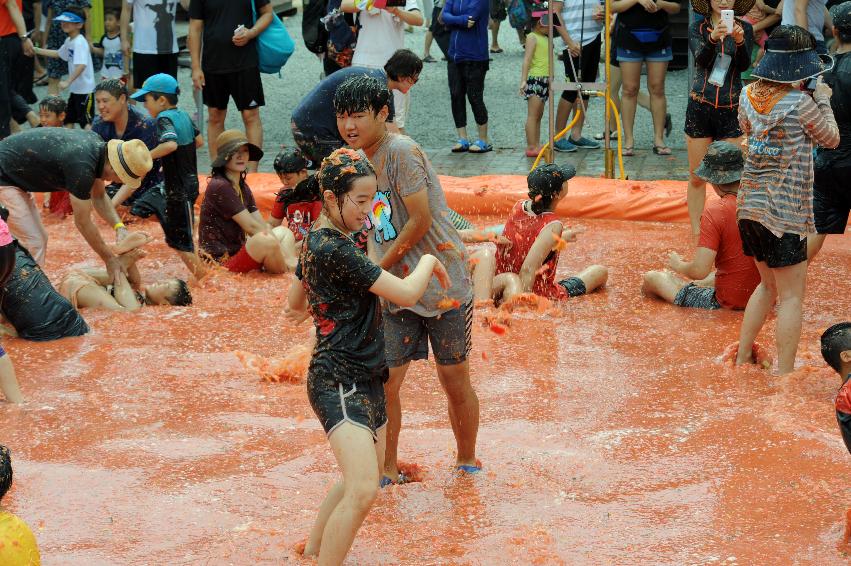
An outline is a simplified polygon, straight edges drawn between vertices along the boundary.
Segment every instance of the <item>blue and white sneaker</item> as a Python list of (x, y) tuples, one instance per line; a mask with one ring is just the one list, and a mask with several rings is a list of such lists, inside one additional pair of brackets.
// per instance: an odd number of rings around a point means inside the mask
[(601, 146), (601, 144), (597, 142), (581, 136), (578, 140), (571, 139), (570, 142), (574, 147), (585, 149), (599, 149)]
[(566, 138), (562, 138), (564, 139), (558, 140), (554, 143), (554, 150), (561, 152), (573, 152), (577, 151), (577, 147), (571, 141)]

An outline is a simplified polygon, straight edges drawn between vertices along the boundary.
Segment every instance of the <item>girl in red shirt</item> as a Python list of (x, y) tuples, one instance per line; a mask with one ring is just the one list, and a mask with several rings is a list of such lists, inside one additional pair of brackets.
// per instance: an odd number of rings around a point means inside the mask
[(577, 233), (565, 228), (553, 211), (568, 192), (568, 180), (577, 173), (571, 165), (546, 164), (532, 171), (527, 178), (529, 199), (516, 203), (505, 225), (503, 236), (511, 243), (501, 243), (497, 245), (494, 295), (502, 295), (503, 300), (509, 300), (513, 294), (529, 292), (552, 299), (564, 299), (589, 293), (605, 284), (608, 276), (607, 268), (600, 265), (592, 265), (576, 275), (556, 282), (556, 273), (560, 252), (566, 241), (574, 241)]

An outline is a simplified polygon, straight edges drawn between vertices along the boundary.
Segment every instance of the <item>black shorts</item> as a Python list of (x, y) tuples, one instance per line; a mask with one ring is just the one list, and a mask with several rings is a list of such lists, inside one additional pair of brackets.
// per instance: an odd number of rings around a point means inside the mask
[(617, 58), (617, 47), (615, 41), (615, 34), (611, 34), (609, 38), (609, 47), (608, 45), (609, 53), (609, 62), (610, 66), (617, 67), (619, 68), (619, 62)]
[(64, 124), (77, 124), (84, 129), (87, 125), (91, 124), (94, 116), (94, 98), (93, 94), (70, 94), (67, 103), (67, 109)]
[(387, 422), (385, 395), (382, 375), (367, 381), (357, 382), (351, 385), (344, 385), (331, 378), (309, 373), (307, 380), (307, 388), (308, 400), (328, 437), (342, 424), (347, 422), (367, 430), (372, 434), (374, 440), (377, 440), (377, 433)]
[(792, 266), (807, 260), (807, 239), (794, 234), (786, 233), (779, 238), (759, 222), (747, 219), (737, 221), (745, 255), (753, 257), (757, 261), (766, 263), (769, 268), (778, 268)]
[(584, 281), (578, 277), (570, 277), (557, 283), (564, 288), (569, 297), (575, 297), (585, 295), (587, 291)]
[[(600, 62), (601, 44), (601, 37), (599, 34), (592, 42), (587, 45), (581, 47), (581, 57), (569, 57), (569, 51), (565, 48), (563, 55), (565, 72), (568, 82), (576, 81), (573, 70), (574, 66), (580, 75), (579, 82), (586, 83), (595, 82), (598, 75), (598, 67)], [(561, 98), (571, 103), (576, 102), (578, 92), (566, 90), (562, 92)], [(583, 100), (589, 100), (590, 95), (583, 95)]]
[(820, 234), (841, 234), (845, 232), (851, 207), (851, 190), (848, 186), (848, 181), (851, 177), (851, 168), (841, 167), (829, 167), (824, 169), (816, 169), (813, 196), (813, 210), (816, 230)]
[(134, 87), (140, 89), (146, 79), (156, 74), (163, 73), (170, 75), (177, 78), (178, 62), (178, 54), (143, 54), (134, 52), (132, 58)]
[(254, 109), (265, 105), (263, 88), (259, 70), (256, 66), (245, 70), (228, 73), (205, 73), (205, 85), (203, 89), (203, 103), (209, 107), (223, 110), (227, 109), (229, 100), (232, 96), (236, 106), (239, 111)]
[(693, 283), (687, 283), (676, 295), (673, 304), (677, 306), (710, 310), (717, 310), (722, 308), (716, 297), (715, 289), (711, 287), (700, 287)]
[(164, 217), (161, 222), (166, 244), (176, 250), (186, 252), (194, 252), (193, 236), (195, 199), (170, 198), (166, 196)]
[(738, 138), (743, 134), (738, 121), (738, 108), (716, 108), (710, 104), (701, 102), (690, 97), (687, 104), (684, 133), (691, 138), (710, 138), (714, 140), (720, 140)]
[(455, 365), (465, 362), (472, 348), (473, 303), (471, 301), (465, 304), (434, 317), (425, 317), (404, 308), (393, 314), (386, 308), (383, 312), (386, 360), (388, 367), (393, 368), (402, 366), (411, 361), (428, 360), (429, 342), (437, 365)]
[(507, 4), (506, 0), (489, 0), (489, 15), (491, 20), (502, 22), (507, 18)]

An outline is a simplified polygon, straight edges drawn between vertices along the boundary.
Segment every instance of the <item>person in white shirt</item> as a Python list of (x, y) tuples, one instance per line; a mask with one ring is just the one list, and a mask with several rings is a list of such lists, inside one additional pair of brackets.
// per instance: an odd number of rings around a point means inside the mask
[[(122, 49), (125, 59), (129, 60), (131, 56), (130, 28), (131, 19), (133, 21), (132, 46), (133, 76), (133, 84), (141, 86), (147, 78), (159, 73), (165, 73), (177, 78), (178, 50), (177, 35), (175, 25), (178, 0), (123, 0), (120, 21)], [(189, 9), (190, 0), (179, 0), (180, 4), (185, 10)]]
[[(371, 7), (367, 8), (365, 0), (343, 0), (341, 7), (343, 12), (358, 13), (360, 28), (352, 62), (352, 66), (382, 69), (393, 54), (398, 50), (404, 48), (404, 35), (406, 26), (420, 26), (425, 22), (416, 0), (404, 0), (404, 6), (386, 6), (382, 8)], [(410, 105), (410, 95), (393, 89), (394, 101), (394, 122), (403, 134), (406, 119)], [(388, 4), (394, 0), (387, 0)]]
[(128, 60), (124, 56), (122, 50), (122, 40), (120, 32), (120, 14), (115, 10), (106, 10), (104, 20), (105, 32), (100, 41), (93, 46), (92, 54), (103, 57), (103, 66), (101, 70), (101, 80), (118, 79), (124, 79), (128, 72)]
[(36, 54), (47, 57), (58, 58), (68, 62), (70, 73), (68, 79), (59, 82), (60, 90), (68, 89), (70, 93), (68, 103), (65, 120), (66, 127), (72, 128), (75, 123), (84, 129), (90, 129), (94, 107), (92, 99), (95, 86), (93, 64), (89, 44), (82, 32), (85, 21), (84, 13), (80, 9), (70, 8), (53, 20), (61, 23), (62, 30), (69, 36), (58, 50), (51, 50), (40, 48), (35, 48)]

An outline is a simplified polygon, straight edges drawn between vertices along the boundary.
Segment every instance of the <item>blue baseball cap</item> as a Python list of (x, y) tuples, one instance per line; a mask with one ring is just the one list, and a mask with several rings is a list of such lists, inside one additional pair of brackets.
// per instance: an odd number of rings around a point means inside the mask
[(145, 95), (152, 92), (166, 94), (172, 94), (176, 95), (180, 93), (178, 82), (173, 76), (163, 73), (159, 73), (148, 78), (143, 84), (141, 88), (133, 94), (130, 98), (139, 101), (144, 100)]
[(60, 22), (77, 23), (85, 23), (85, 19), (79, 15), (72, 12), (66, 11), (55, 17), (54, 21)]

